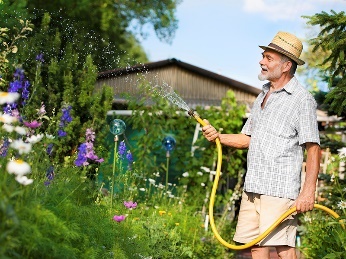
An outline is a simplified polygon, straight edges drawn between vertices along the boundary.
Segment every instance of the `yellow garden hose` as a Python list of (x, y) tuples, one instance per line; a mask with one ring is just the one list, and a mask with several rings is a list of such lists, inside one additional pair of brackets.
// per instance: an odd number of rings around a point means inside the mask
[[(246, 244), (242, 245), (237, 245), (231, 244), (225, 241), (219, 234), (216, 228), (214, 220), (213, 211), (214, 204), (215, 200), (215, 196), (220, 176), (222, 159), (222, 150), (220, 140), (218, 137), (215, 141), (216, 142), (217, 152), (218, 156), (217, 161), (216, 175), (214, 181), (209, 204), (209, 212), (210, 224), (213, 232), (218, 241), (222, 244), (228, 248), (235, 250), (240, 250), (249, 248), (258, 243), (263, 239), (274, 229), (286, 218), (293, 213), (296, 212), (296, 207), (291, 208), (280, 217), (277, 221), (258, 237), (252, 241)], [(316, 208), (325, 211), (336, 219), (340, 217), (337, 213), (330, 209), (322, 205), (314, 204), (314, 208)], [(187, 113), (192, 116), (203, 126), (207, 125), (192, 109)], [(341, 226), (345, 229), (344, 223), (340, 219)]]

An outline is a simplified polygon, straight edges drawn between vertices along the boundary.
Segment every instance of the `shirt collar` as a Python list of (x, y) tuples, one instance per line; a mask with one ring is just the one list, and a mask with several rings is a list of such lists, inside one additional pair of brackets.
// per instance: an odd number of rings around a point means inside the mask
[[(294, 76), (283, 88), (278, 91), (280, 91), (284, 90), (288, 93), (290, 94), (295, 90), (296, 86), (298, 83), (298, 81), (296, 77)], [(265, 84), (264, 84), (262, 88), (263, 92), (266, 93), (269, 91), (270, 86), (270, 82), (269, 82)]]

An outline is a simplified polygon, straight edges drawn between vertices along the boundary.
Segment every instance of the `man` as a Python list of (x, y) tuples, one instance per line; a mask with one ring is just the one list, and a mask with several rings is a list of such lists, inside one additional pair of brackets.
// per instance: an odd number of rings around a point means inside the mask
[[(209, 141), (213, 141), (218, 137), (223, 145), (241, 149), (248, 148), (247, 164), (248, 165), (236, 231), (234, 241), (241, 243), (247, 243), (253, 240), (266, 230), (285, 212), (295, 205), (298, 213), (308, 211), (313, 209), (317, 177), (319, 169), (319, 156), (320, 152), (315, 100), (312, 96), (298, 81), (294, 75), (298, 64), (302, 66), (305, 62), (299, 59), (303, 47), (301, 41), (292, 34), (279, 31), (268, 46), (260, 46), (264, 51), (260, 62), (261, 72), (258, 77), (261, 81), (268, 80), (269, 82), (263, 86), (263, 90), (256, 99), (252, 108), (251, 113), (240, 134), (219, 134), (212, 125), (203, 126), (202, 130), (204, 135)], [(295, 247), (297, 216), (293, 215), (289, 217), (262, 241), (251, 249), (252, 257), (262, 259), (269, 258), (269, 246), (275, 247), (280, 258), (296, 258)], [(305, 150), (307, 151), (306, 168), (306, 176), (301, 191), (301, 169)]]

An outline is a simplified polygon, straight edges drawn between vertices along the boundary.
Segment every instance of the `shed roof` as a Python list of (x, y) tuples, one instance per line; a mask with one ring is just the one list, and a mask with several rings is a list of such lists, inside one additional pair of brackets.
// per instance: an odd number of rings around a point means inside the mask
[(135, 65), (130, 67), (122, 68), (115, 69), (101, 72), (98, 75), (98, 79), (102, 79), (122, 75), (148, 71), (152, 69), (160, 68), (168, 66), (177, 66), (183, 69), (185, 69), (193, 73), (213, 79), (225, 84), (231, 85), (234, 88), (236, 88), (242, 91), (257, 95), (261, 92), (261, 89), (252, 86), (221, 75), (199, 67), (189, 64), (174, 58), (155, 62), (150, 62), (148, 63)]

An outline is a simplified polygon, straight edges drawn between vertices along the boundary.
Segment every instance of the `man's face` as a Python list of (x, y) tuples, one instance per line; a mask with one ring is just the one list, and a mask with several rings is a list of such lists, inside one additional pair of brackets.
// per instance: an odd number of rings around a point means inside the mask
[(262, 54), (262, 59), (259, 63), (261, 67), (261, 72), (258, 76), (259, 80), (263, 81), (267, 80), (272, 82), (277, 80), (281, 77), (283, 73), (282, 69), (284, 64), (281, 60), (281, 54), (280, 54), (275, 51), (274, 51), (267, 49)]

